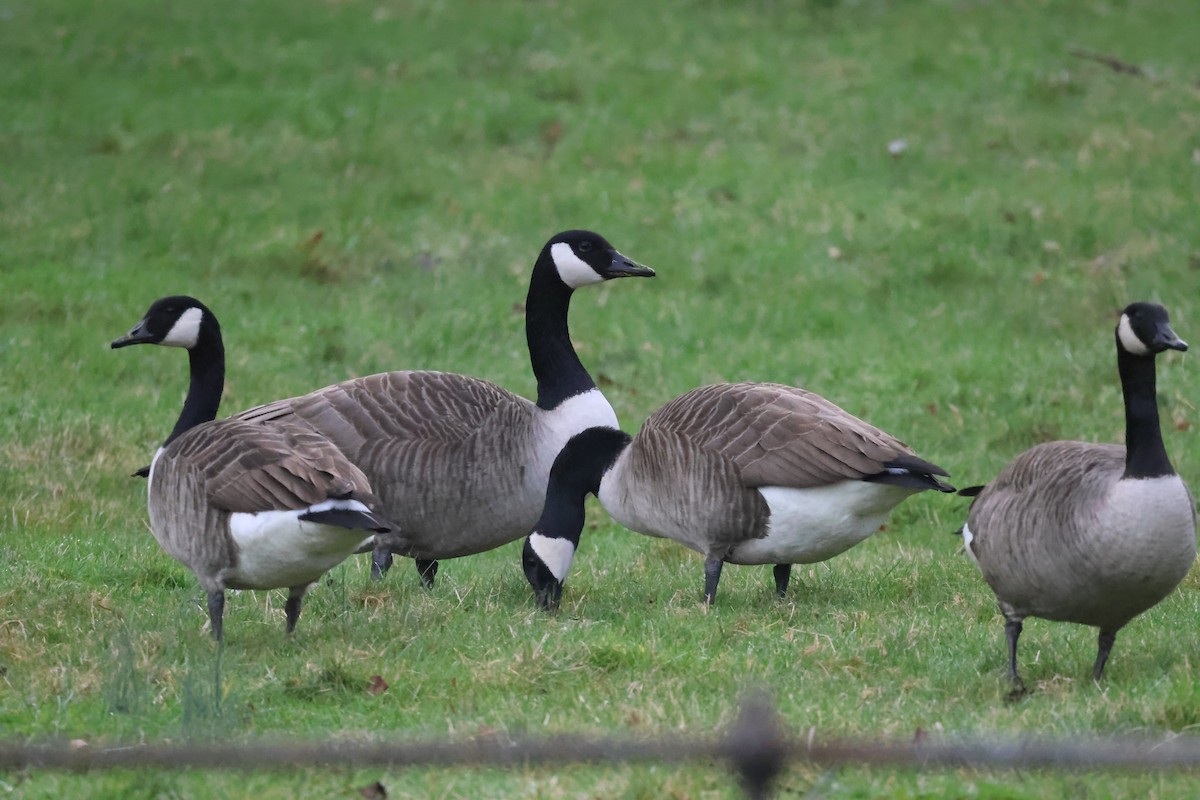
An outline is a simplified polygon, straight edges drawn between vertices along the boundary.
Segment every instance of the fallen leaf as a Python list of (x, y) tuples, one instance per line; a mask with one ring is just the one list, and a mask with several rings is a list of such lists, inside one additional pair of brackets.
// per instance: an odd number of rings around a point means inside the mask
[(324, 236), (324, 231), (318, 230), (313, 234), (298, 245), (297, 244), (297, 249), (305, 251), (310, 251), (316, 248), (321, 242)]
[(380, 675), (372, 675), (369, 679), (366, 691), (373, 695), (378, 695), (387, 691), (389, 686)]
[(564, 133), (564, 124), (559, 120), (555, 119), (542, 123), (540, 130), (541, 136), (544, 143), (548, 148), (553, 149), (561, 139)]
[(359, 788), (359, 794), (367, 800), (385, 800), (388, 796), (386, 789), (381, 782), (377, 781), (375, 783)]

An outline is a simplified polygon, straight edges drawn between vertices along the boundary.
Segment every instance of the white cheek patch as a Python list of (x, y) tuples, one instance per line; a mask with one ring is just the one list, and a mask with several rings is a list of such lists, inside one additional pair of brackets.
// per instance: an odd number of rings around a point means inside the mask
[(569, 244), (561, 242), (554, 244), (551, 248), (551, 255), (560, 278), (566, 285), (573, 289), (600, 282), (604, 280), (591, 266), (577, 256)]
[(191, 349), (197, 344), (200, 326), (203, 316), (201, 309), (193, 307), (186, 310), (175, 323), (160, 343), (162, 345), (180, 347)]
[(575, 549), (573, 544), (567, 539), (547, 537), (535, 532), (529, 538), (530, 546), (558, 581), (564, 581), (573, 560)]
[(1135, 355), (1143, 356), (1152, 354), (1150, 350), (1138, 337), (1133, 331), (1127, 314), (1122, 314), (1118, 327), (1118, 338), (1123, 348), (1128, 352)]

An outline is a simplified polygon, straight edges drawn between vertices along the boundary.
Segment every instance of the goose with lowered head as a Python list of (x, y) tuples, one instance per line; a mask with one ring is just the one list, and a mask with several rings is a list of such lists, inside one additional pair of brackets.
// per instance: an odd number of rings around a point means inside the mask
[(654, 412), (634, 437), (614, 428), (596, 428), (574, 436), (553, 464), (544, 512), (522, 551), (524, 571), (542, 608), (556, 608), (583, 528), (583, 501), (592, 492), (615, 521), (637, 532), (674, 540), (705, 555), (705, 601), (713, 602), (724, 563), (773, 564), (777, 594), (785, 594), (793, 564), (826, 561), (875, 533), (892, 509), (910, 495), (925, 490), (954, 491), (938, 478), (948, 473), (918, 456), (907, 445), (810, 391), (768, 382), (709, 385), (686, 393)]

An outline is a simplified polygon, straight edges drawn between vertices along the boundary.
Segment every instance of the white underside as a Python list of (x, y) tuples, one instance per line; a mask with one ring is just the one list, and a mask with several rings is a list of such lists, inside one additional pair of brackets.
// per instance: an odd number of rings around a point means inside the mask
[(227, 588), (258, 589), (298, 586), (312, 582), (354, 552), (363, 541), (363, 531), (300, 520), (301, 515), (332, 509), (369, 511), (362, 503), (354, 500), (330, 500), (304, 509), (231, 514), (229, 521), (230, 533), (239, 551), (235, 567), (225, 571), (223, 578)]
[(563, 582), (568, 573), (575, 553), (574, 545), (567, 539), (547, 537), (534, 531), (528, 539), (532, 549), (558, 581)]
[(758, 490), (771, 508), (767, 537), (748, 540), (736, 546), (727, 559), (730, 563), (753, 564), (782, 563), (813, 563), (828, 559), (859, 543), (879, 529), (892, 509), (916, 490), (911, 488), (848, 479), (828, 486), (803, 489), (780, 487), (764, 487)]

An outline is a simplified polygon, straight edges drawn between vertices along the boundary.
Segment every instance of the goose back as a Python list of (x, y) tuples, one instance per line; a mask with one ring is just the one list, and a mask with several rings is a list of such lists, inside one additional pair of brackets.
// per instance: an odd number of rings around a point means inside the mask
[(939, 467), (916, 457), (914, 451), (898, 439), (856, 417), (821, 396), (799, 388), (769, 383), (714, 384), (685, 393), (661, 408), (648, 419), (644, 427), (674, 431), (703, 447), (719, 454), (735, 466), (745, 487), (781, 486), (799, 489), (823, 486), (842, 480), (860, 480), (887, 472), (888, 466), (896, 463), (938, 475), (946, 475)]

